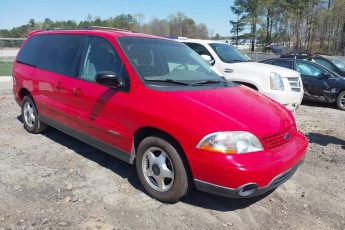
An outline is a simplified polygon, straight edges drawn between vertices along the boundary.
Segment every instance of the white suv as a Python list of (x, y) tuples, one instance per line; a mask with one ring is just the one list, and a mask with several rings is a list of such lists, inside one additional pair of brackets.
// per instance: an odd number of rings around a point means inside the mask
[(187, 45), (200, 55), (207, 61), (227, 79), (247, 86), (254, 89), (286, 106), (290, 110), (294, 110), (298, 108), (303, 98), (303, 88), (300, 75), (298, 72), (285, 68), (254, 62), (251, 61), (249, 57), (243, 54), (231, 45), (227, 43), (209, 40), (190, 39), (184, 38), (180, 38), (176, 40)]

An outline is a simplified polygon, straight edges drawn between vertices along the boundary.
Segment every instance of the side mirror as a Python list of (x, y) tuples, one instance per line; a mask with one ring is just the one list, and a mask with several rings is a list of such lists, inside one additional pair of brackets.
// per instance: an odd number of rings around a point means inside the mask
[(215, 61), (211, 58), (211, 56), (204, 54), (202, 54), (201, 57), (207, 62), (211, 65), (213, 65)]
[(124, 88), (126, 85), (126, 80), (119, 76), (115, 73), (110, 71), (102, 71), (96, 74), (96, 82), (102, 85), (115, 88)]
[(332, 75), (330, 73), (326, 72), (321, 75), (323, 79), (327, 79), (332, 78)]

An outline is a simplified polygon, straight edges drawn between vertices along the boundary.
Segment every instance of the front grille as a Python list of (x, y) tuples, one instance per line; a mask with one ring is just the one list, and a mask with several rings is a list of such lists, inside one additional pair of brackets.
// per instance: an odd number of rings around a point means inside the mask
[(273, 149), (281, 147), (287, 144), (292, 141), (295, 135), (295, 134), (291, 128), (287, 128), (280, 132), (273, 135), (268, 136), (261, 138), (264, 145), (268, 150)]
[(301, 92), (301, 83), (299, 77), (288, 77), (288, 82), (289, 80), (291, 90), (295, 92)]

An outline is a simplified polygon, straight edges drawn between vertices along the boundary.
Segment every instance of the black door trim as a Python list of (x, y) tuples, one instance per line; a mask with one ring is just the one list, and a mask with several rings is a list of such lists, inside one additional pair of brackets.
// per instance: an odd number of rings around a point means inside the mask
[(104, 142), (94, 138), (90, 136), (79, 132), (55, 121), (50, 118), (40, 115), (40, 120), (45, 123), (73, 137), (94, 147), (102, 151), (128, 163), (133, 164), (133, 156), (132, 158), (133, 153), (128, 153)]

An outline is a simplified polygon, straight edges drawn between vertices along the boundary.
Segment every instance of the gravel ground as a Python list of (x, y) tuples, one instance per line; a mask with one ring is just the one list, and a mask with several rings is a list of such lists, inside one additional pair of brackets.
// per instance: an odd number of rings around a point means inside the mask
[(134, 168), (52, 128), (42, 135), (32, 135), (24, 130), (21, 121), (19, 108), (13, 99), (10, 82), (0, 82), (0, 229), (345, 229), (345, 128), (344, 123), (345, 113), (327, 104), (318, 105), (314, 103), (303, 104), (295, 114), (300, 128), (310, 138), (310, 146), (304, 163), (290, 180), (265, 197), (239, 200), (227, 199), (195, 191), (178, 203), (167, 205), (152, 199), (143, 193)]

